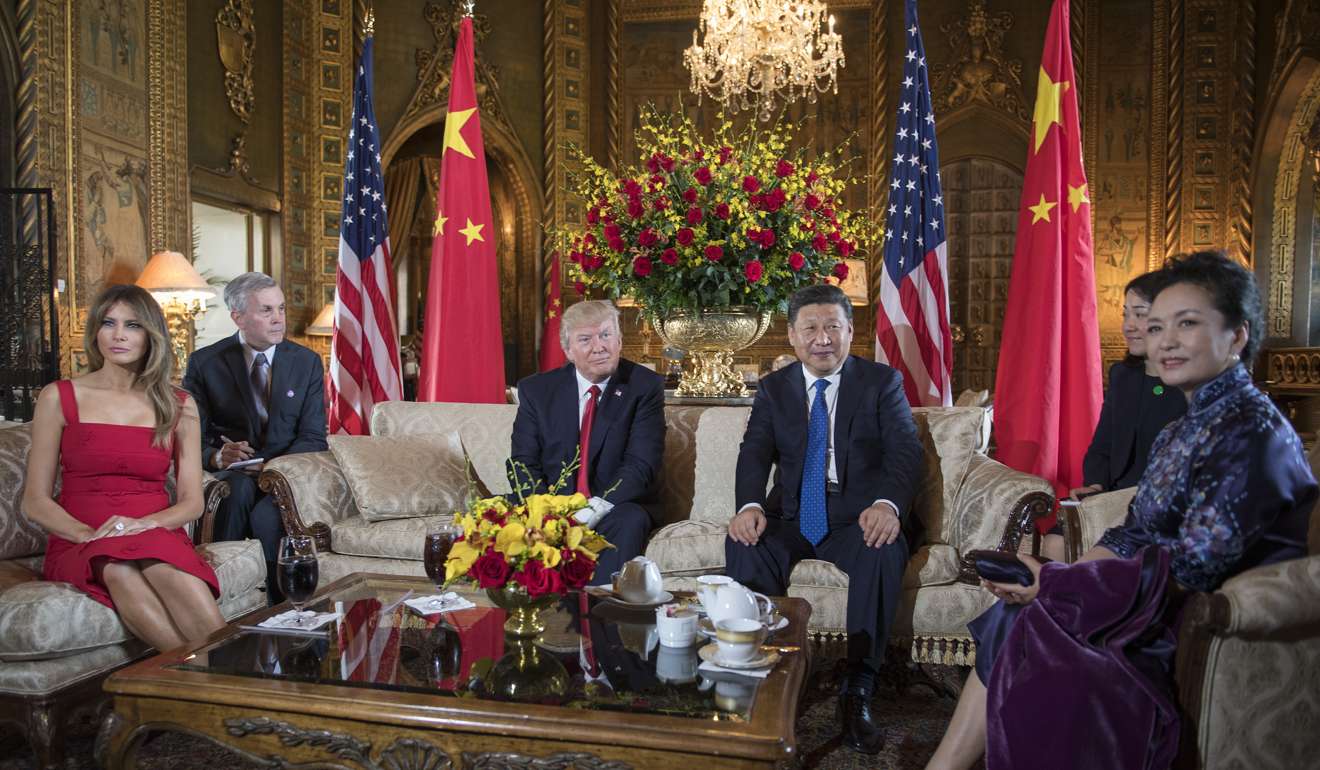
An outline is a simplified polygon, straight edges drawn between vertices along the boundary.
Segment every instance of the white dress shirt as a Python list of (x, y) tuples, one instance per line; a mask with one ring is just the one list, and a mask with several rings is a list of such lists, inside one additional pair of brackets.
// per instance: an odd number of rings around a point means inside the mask
[[(581, 427), (588, 399), (592, 397), (589, 391), (592, 386), (600, 388), (600, 394), (597, 398), (596, 406), (599, 407), (609, 385), (609, 378), (600, 383), (593, 383), (587, 379), (575, 368), (574, 370), (578, 388), (578, 423)], [(593, 496), (588, 502), (588, 506), (576, 512), (575, 516), (578, 522), (590, 528), (594, 528), (604, 516), (612, 510), (613, 504), (597, 496)], [(580, 462), (585, 462), (585, 458), (580, 458)]]
[(597, 398), (597, 407), (600, 403), (600, 398), (604, 395), (609, 384), (608, 378), (600, 384), (594, 383), (586, 379), (575, 367), (575, 376), (577, 381), (578, 391), (578, 423), (581, 427), (588, 399), (590, 396), (589, 390), (593, 385), (599, 388), (600, 394)]
[(276, 350), (277, 345), (271, 345), (264, 349), (259, 351), (252, 347), (245, 339), (241, 331), (239, 331), (238, 336), (244, 355), (247, 372), (250, 378), (253, 363), (257, 352), (264, 353), (268, 364), (273, 367), (273, 360)]

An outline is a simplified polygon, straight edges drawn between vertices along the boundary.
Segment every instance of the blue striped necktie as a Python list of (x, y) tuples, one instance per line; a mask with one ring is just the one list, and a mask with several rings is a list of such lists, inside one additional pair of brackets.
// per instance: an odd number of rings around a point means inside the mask
[(799, 521), (802, 534), (814, 546), (824, 539), (828, 531), (826, 503), (827, 459), (829, 420), (828, 410), (825, 399), (825, 392), (829, 385), (828, 380), (820, 379), (814, 383), (816, 393), (810, 409), (807, 446), (799, 498)]

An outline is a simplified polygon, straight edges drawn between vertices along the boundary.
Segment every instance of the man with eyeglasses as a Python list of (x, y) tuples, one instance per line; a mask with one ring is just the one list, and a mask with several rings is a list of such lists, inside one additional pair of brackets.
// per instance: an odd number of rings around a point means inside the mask
[[(923, 451), (902, 385), (902, 376), (893, 368), (848, 354), (853, 334), (851, 302), (837, 286), (821, 285), (802, 288), (789, 300), (788, 335), (798, 361), (762, 378), (737, 459), (736, 509), (726, 541), (726, 570), (732, 578), (765, 595), (785, 595), (794, 564), (808, 558), (830, 561), (848, 574), (848, 670), (839, 694), (844, 743), (855, 751), (874, 755), (883, 746), (883, 736), (870, 711), (870, 699), (901, 594), (902, 577), (911, 551), (921, 540), (921, 523), (909, 511), (923, 472)], [(774, 486), (766, 493), (771, 467), (775, 468)]]
[(561, 494), (583, 493), (590, 504), (575, 515), (616, 547), (600, 552), (590, 584), (607, 584), (623, 563), (642, 553), (655, 516), (655, 488), (663, 454), (665, 437), (663, 377), (620, 356), (622, 344), (618, 310), (609, 301), (582, 301), (568, 307), (561, 318), (560, 342), (570, 363), (556, 369), (527, 377), (518, 384), (519, 404), (512, 432), (509, 472), (519, 471), (519, 481), (533, 485), (533, 491), (544, 492), (561, 477), (567, 478)]

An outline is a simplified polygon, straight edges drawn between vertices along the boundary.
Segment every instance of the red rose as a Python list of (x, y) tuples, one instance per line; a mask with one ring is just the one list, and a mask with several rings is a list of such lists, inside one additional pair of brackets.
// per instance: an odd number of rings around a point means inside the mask
[(821, 216), (827, 219), (833, 218), (835, 213), (832, 208), (827, 206), (821, 210)]
[(832, 244), (838, 244), (842, 237), (840, 233), (836, 230), (837, 231), (830, 232), (827, 236), (828, 241)]
[(660, 160), (660, 167), (666, 172), (671, 172), (675, 164), (674, 159), (666, 155), (661, 155)]
[(686, 220), (689, 225), (697, 225), (703, 221), (703, 213), (701, 208), (693, 206), (689, 208), (686, 214)]
[(786, 200), (786, 195), (782, 188), (776, 188), (766, 195), (762, 205), (765, 210), (772, 213), (781, 209)]
[[(563, 581), (570, 589), (579, 589), (588, 584), (594, 572), (596, 564), (593, 560), (579, 553), (572, 553), (567, 551), (563, 553), (559, 569)], [(570, 553), (573, 558), (568, 558)]]
[(754, 283), (760, 280), (763, 274), (763, 266), (761, 262), (757, 260), (752, 260), (746, 264), (744, 270), (746, 278), (749, 282)]
[(570, 252), (570, 259), (572, 262), (580, 264), (582, 260), (582, 253), (578, 251), (574, 250)]
[(840, 282), (847, 279), (849, 272), (849, 268), (847, 264), (843, 262), (835, 263), (832, 273)]
[(804, 207), (809, 211), (815, 211), (821, 204), (820, 200), (816, 195), (808, 193), (804, 199)]
[(808, 186), (814, 185), (816, 181), (818, 181), (819, 177), (817, 173), (813, 171), (808, 173), (805, 181)]
[(704, 157), (704, 151), (698, 149), (693, 152), (692, 158), (696, 161), (701, 161)]
[(621, 229), (617, 224), (609, 223), (603, 229), (603, 233), (607, 240), (617, 238), (621, 235)]
[(762, 249), (768, 249), (774, 246), (776, 239), (774, 231), (768, 228), (761, 230), (759, 237), (759, 243)]
[(607, 244), (610, 249), (616, 252), (623, 252), (627, 246), (621, 237), (610, 238)]
[(728, 220), (730, 217), (730, 207), (725, 203), (718, 203), (714, 212), (716, 217), (722, 220)]
[(733, 148), (726, 146), (722, 146), (719, 151), (718, 164), (722, 165), (726, 164), (732, 156), (733, 152)]
[(491, 547), (473, 563), (470, 573), (476, 577), (478, 584), (481, 588), (499, 588), (505, 584), (509, 576), (511, 569), (504, 556)]
[(640, 201), (635, 199), (629, 201), (627, 208), (627, 212), (630, 217), (634, 219), (637, 219), (641, 217), (644, 209)]
[(574, 289), (576, 293), (580, 296), (586, 294), (586, 286), (583, 282), (579, 281), (574, 281)]
[(583, 239), (583, 244), (588, 247), (597, 245), (597, 241), (596, 237), (592, 234), (586, 234)]
[(521, 570), (513, 576), (513, 580), (525, 588), (530, 596), (534, 598), (548, 594), (561, 593), (565, 590), (565, 584), (558, 571), (546, 569), (540, 560), (532, 559), (526, 562)]
[(782, 159), (777, 162), (775, 170), (776, 176), (780, 178), (784, 178), (789, 176), (793, 173), (795, 169), (792, 163)]
[(671, 247), (663, 250), (660, 257), (662, 262), (667, 265), (673, 265), (677, 263), (678, 259), (677, 251)]
[(703, 186), (709, 185), (712, 180), (712, 174), (708, 166), (702, 166), (697, 168), (694, 174), (696, 181)]
[(854, 251), (854, 245), (851, 241), (845, 240), (840, 240), (836, 245), (841, 256), (848, 257), (852, 255)]
[(753, 208), (760, 209), (764, 209), (766, 197), (761, 194), (754, 194), (749, 197), (749, 202)]
[(676, 239), (679, 245), (684, 246), (688, 246), (692, 244), (694, 240), (694, 232), (689, 228), (680, 228), (676, 234)]
[(653, 186), (658, 186), (662, 185), (664, 180), (662, 176), (658, 174), (654, 174), (649, 177), (649, 184)]
[(647, 169), (653, 174), (657, 173), (660, 169), (660, 155), (658, 152), (653, 154), (647, 161), (646, 164)]
[(654, 210), (659, 211), (663, 211), (669, 206), (669, 199), (661, 195), (654, 200), (653, 205)]
[(622, 184), (622, 189), (626, 196), (630, 198), (634, 198), (641, 194), (641, 187), (639, 183), (631, 179), (626, 179)]
[(644, 248), (648, 248), (655, 245), (658, 240), (658, 236), (656, 232), (650, 228), (643, 228), (638, 235), (638, 245)]
[(825, 252), (829, 244), (825, 236), (818, 233), (812, 240), (812, 247), (816, 252), (821, 253)]
[(599, 208), (593, 206), (588, 211), (586, 215), (586, 220), (588, 224), (594, 225), (598, 223), (600, 218), (600, 212)]
[(704, 256), (709, 260), (713, 262), (717, 262), (721, 260), (724, 253), (722, 247), (713, 244), (707, 246), (704, 251)]
[(799, 251), (794, 251), (789, 256), (789, 265), (792, 270), (797, 271), (801, 270), (805, 263), (805, 256)]
[(760, 189), (761, 185), (760, 181), (754, 176), (748, 175), (743, 177), (742, 186), (743, 191), (750, 193), (755, 193)]
[(689, 203), (693, 203), (697, 200), (698, 194), (695, 188), (686, 188), (682, 194), (682, 198)]
[(633, 271), (636, 276), (643, 278), (649, 276), (652, 270), (651, 260), (644, 256), (637, 256), (633, 262)]

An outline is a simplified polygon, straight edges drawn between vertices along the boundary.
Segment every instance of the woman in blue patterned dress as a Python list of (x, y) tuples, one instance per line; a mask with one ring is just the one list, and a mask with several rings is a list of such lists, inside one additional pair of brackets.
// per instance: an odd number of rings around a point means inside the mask
[[(968, 768), (987, 751), (987, 684), (998, 695), (991, 676), (1020, 665), (1033, 640), (1012, 637), (1022, 610), (1055, 585), (1076, 584), (1076, 578), (1103, 565), (1081, 563), (1118, 559), (1168, 564), (1167, 573), (1180, 585), (1196, 591), (1214, 591), (1229, 577), (1258, 565), (1305, 556), (1309, 515), (1319, 492), (1296, 432), (1265, 395), (1253, 385), (1247, 368), (1259, 344), (1263, 328), (1260, 299), (1252, 274), (1220, 253), (1205, 252), (1170, 261), (1147, 320), (1148, 354), (1156, 360), (1163, 383), (1180, 389), (1188, 399), (1187, 415), (1169, 424), (1158, 436), (1124, 524), (1111, 529), (1073, 566), (1054, 563), (1043, 566), (1029, 557), (1022, 557), (1037, 578), (1030, 587), (982, 582), (1000, 600), (969, 626), (977, 642), (976, 669), (970, 673), (949, 728), (927, 768)], [(1152, 747), (1137, 746), (1138, 766), (1158, 766), (1177, 749), (1177, 720), (1159, 735), (1107, 734), (1078, 716), (1107, 709), (1106, 698), (1124, 693), (1106, 693), (1106, 684), (1078, 670), (1071, 707), (1081, 711), (1058, 721), (1089, 733), (1085, 740), (1132, 744), (1149, 740)], [(1137, 639), (1143, 643), (1159, 639), (1162, 650), (1146, 659), (1154, 665), (1136, 665), (1154, 684), (1148, 694), (1165, 688), (1172, 656), (1171, 635), (1152, 632)], [(987, 767), (994, 768), (1015, 752), (996, 744), (1014, 731), (997, 729), (1016, 717), (993, 695)], [(1079, 744), (1039, 728), (1035, 735), (1055, 751), (1036, 746), (1039, 767), (1057, 766), (1045, 756)], [(1083, 635), (1076, 642), (1077, 652), (1052, 649), (1044, 654), (1097, 662), (1106, 652)], [(1084, 616), (1088, 595), (1101, 603), (1114, 593), (1111, 584), (1091, 588), (1067, 597)], [(1137, 559), (1149, 545), (1162, 550), (1161, 559)], [(1010, 645), (1016, 652), (1012, 658), (999, 655)], [(1036, 629), (1034, 622), (1018, 629), (1021, 634)], [(1136, 646), (1118, 651), (1131, 658)], [(1110, 753), (1102, 761), (1115, 761), (1119, 753)], [(1169, 620), (1177, 607), (1159, 615)], [(1081, 683), (1094, 682), (1099, 693)]]

